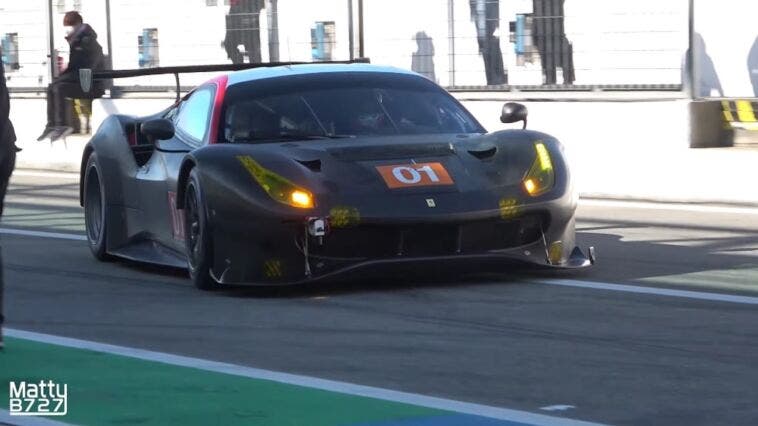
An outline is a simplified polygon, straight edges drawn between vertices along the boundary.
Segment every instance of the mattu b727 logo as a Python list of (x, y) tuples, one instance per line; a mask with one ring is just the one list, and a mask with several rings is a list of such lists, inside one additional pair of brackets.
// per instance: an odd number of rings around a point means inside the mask
[(67, 384), (58, 384), (50, 380), (40, 380), (42, 381), (32, 383), (23, 381), (17, 383), (12, 381), (9, 384), (9, 414), (13, 416), (63, 416), (67, 414), (68, 410), (68, 388)]

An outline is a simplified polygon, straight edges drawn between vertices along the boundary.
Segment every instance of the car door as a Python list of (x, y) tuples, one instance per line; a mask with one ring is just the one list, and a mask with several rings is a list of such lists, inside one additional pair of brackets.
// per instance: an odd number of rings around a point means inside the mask
[(207, 143), (210, 130), (211, 112), (215, 91), (213, 84), (200, 87), (192, 92), (175, 108), (169, 111), (166, 118), (173, 120), (176, 132), (172, 139), (160, 141), (156, 144), (156, 150), (150, 159), (140, 170), (137, 175), (142, 205), (145, 211), (146, 227), (151, 239), (168, 248), (183, 254), (184, 246), (183, 212), (175, 208), (177, 178), (181, 164), (187, 153), (202, 146)]

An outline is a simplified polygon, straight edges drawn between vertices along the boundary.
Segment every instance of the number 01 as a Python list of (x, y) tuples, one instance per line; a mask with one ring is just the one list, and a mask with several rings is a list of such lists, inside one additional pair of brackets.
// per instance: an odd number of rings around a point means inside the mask
[(417, 169), (406, 166), (400, 166), (393, 168), (392, 172), (394, 177), (400, 182), (406, 184), (416, 184), (421, 182), (422, 178), (421, 172), (425, 173), (431, 182), (439, 182), (439, 178), (434, 170), (428, 165), (426, 165)]

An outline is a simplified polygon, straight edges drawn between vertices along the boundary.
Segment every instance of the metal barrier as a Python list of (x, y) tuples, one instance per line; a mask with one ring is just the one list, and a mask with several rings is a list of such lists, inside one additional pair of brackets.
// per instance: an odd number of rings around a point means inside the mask
[[(127, 69), (231, 62), (343, 60), (360, 56), (370, 57), (372, 62), (412, 69), (451, 89), (472, 90), (599, 90), (682, 90), (684, 56), (689, 44), (688, 3), (650, 0), (602, 2), (595, 0), (426, 0), (422, 1), (392, 0), (211, 0), (188, 2), (184, 0), (81, 0), (76, 3), (85, 19), (100, 35), (100, 41), (112, 58), (113, 69)], [(18, 69), (9, 68), (10, 86), (14, 88), (44, 87), (49, 79), (49, 44), (62, 50), (66, 48), (61, 19), (68, 2), (48, 0), (31, 0), (23, 2), (3, 2), (0, 27), (17, 44)], [(143, 80), (125, 80), (119, 84), (126, 86), (173, 86), (172, 78), (158, 75), (147, 83)], [(197, 84), (209, 76), (192, 76), (186, 84)], [(48, 7), (52, 15), (51, 35), (46, 33)]]
[[(490, 0), (427, 0), (422, 3), (397, 0), (366, 0), (366, 14), (372, 18), (366, 22), (366, 55), (376, 63), (388, 63), (406, 68), (410, 67), (449, 88), (471, 90), (559, 90), (663, 90), (678, 91), (682, 89), (684, 55), (688, 47), (688, 2), (662, 2), (644, 1), (632, 2), (585, 0), (531, 0), (517, 2)], [(393, 19), (394, 15), (416, 17), (420, 19)]]
[(6, 68), (7, 85), (11, 88), (27, 88), (44, 87), (48, 84), (50, 77), (50, 62), (48, 45), (46, 8), (44, 0), (29, 0), (22, 2), (14, 2), (6, 1), (0, 2), (0, 40), (2, 40), (2, 61)]

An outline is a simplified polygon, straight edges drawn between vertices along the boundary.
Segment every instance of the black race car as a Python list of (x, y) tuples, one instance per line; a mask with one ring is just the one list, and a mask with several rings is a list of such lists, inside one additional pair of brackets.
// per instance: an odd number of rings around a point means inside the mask
[[(559, 141), (547, 134), (526, 130), (508, 130), (489, 133), (451, 95), (426, 78), (404, 70), (363, 64), (314, 64), (256, 68), (226, 74), (199, 86), (171, 107), (155, 115), (140, 117), (113, 115), (106, 119), (84, 150), (81, 171), (81, 196), (90, 248), (98, 260), (114, 256), (144, 262), (187, 268), (196, 287), (209, 290), (224, 284), (292, 284), (326, 278), (354, 270), (395, 265), (454, 266), (464, 271), (502, 268), (514, 259), (552, 267), (582, 268), (593, 262), (575, 246), (574, 216), (577, 201)], [(502, 122), (526, 121), (526, 110), (519, 104), (505, 104)]]

